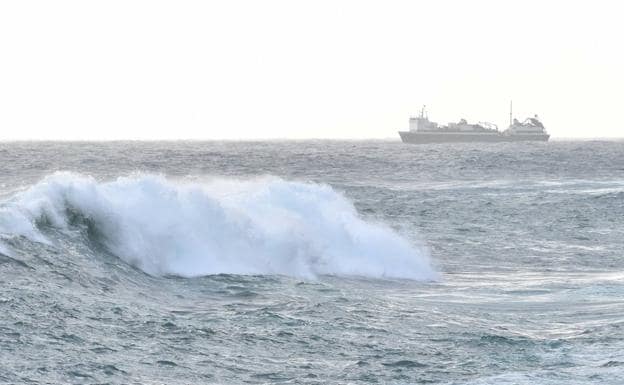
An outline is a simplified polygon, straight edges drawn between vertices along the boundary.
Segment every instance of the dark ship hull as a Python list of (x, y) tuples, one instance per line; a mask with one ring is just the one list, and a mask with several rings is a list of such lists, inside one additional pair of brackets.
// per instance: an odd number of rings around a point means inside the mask
[(404, 143), (418, 144), (435, 143), (450, 143), (473, 142), (505, 142), (528, 141), (549, 141), (550, 134), (504, 134), (496, 132), (434, 132), (412, 131), (399, 131), (399, 135)]

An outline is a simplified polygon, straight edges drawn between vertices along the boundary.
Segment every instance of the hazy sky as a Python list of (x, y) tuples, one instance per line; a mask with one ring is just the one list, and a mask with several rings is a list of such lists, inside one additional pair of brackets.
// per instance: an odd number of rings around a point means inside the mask
[(408, 117), (426, 103), (432, 120), (442, 123), (465, 118), (471, 121), (491, 121), (506, 128), (510, 98), (519, 118), (537, 112), (553, 137), (597, 137), (624, 136), (624, 53), (624, 12), (619, 2), (593, 1), (293, 1), (21, 1), (0, 1), (0, 139), (138, 139), (357, 138), (398, 138), (397, 130), (407, 128)]

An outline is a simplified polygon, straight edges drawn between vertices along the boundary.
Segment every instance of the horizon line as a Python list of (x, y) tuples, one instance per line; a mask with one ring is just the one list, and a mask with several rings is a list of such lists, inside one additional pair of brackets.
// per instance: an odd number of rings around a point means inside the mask
[[(22, 138), (14, 138), (4, 139), (0, 138), (0, 143), (47, 142), (237, 142), (250, 141), (254, 142), (271, 141), (290, 141), (294, 142), (299, 141), (384, 141), (401, 142), (401, 138), (389, 137), (348, 138), (336, 138), (318, 137), (298, 138), (276, 137), (268, 137), (266, 138), (106, 138), (95, 138), (91, 139), (79, 138), (38, 138), (34, 139)], [(554, 137), (550, 136), (550, 141), (585, 141), (598, 140), (615, 141), (624, 140), (624, 136), (575, 137)]]

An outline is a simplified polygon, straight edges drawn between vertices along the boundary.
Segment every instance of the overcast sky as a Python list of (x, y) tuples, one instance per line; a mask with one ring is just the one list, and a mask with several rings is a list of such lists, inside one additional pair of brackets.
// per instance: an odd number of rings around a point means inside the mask
[(397, 130), (407, 128), (408, 118), (426, 103), (431, 119), (443, 123), (465, 118), (471, 121), (491, 121), (506, 129), (510, 98), (518, 118), (538, 113), (553, 137), (624, 137), (623, 95), (624, 91), (624, 14), (619, 2), (594, 1), (318, 1), (32, 1), (0, 1), (0, 139), (227, 139), (276, 138), (398, 138)]

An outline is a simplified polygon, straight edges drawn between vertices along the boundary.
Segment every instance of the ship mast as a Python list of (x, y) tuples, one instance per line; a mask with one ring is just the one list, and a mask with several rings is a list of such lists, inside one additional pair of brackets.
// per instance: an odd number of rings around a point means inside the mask
[(510, 128), (512, 125), (512, 111), (513, 103), (514, 102), (510, 101), (510, 108), (509, 123)]

